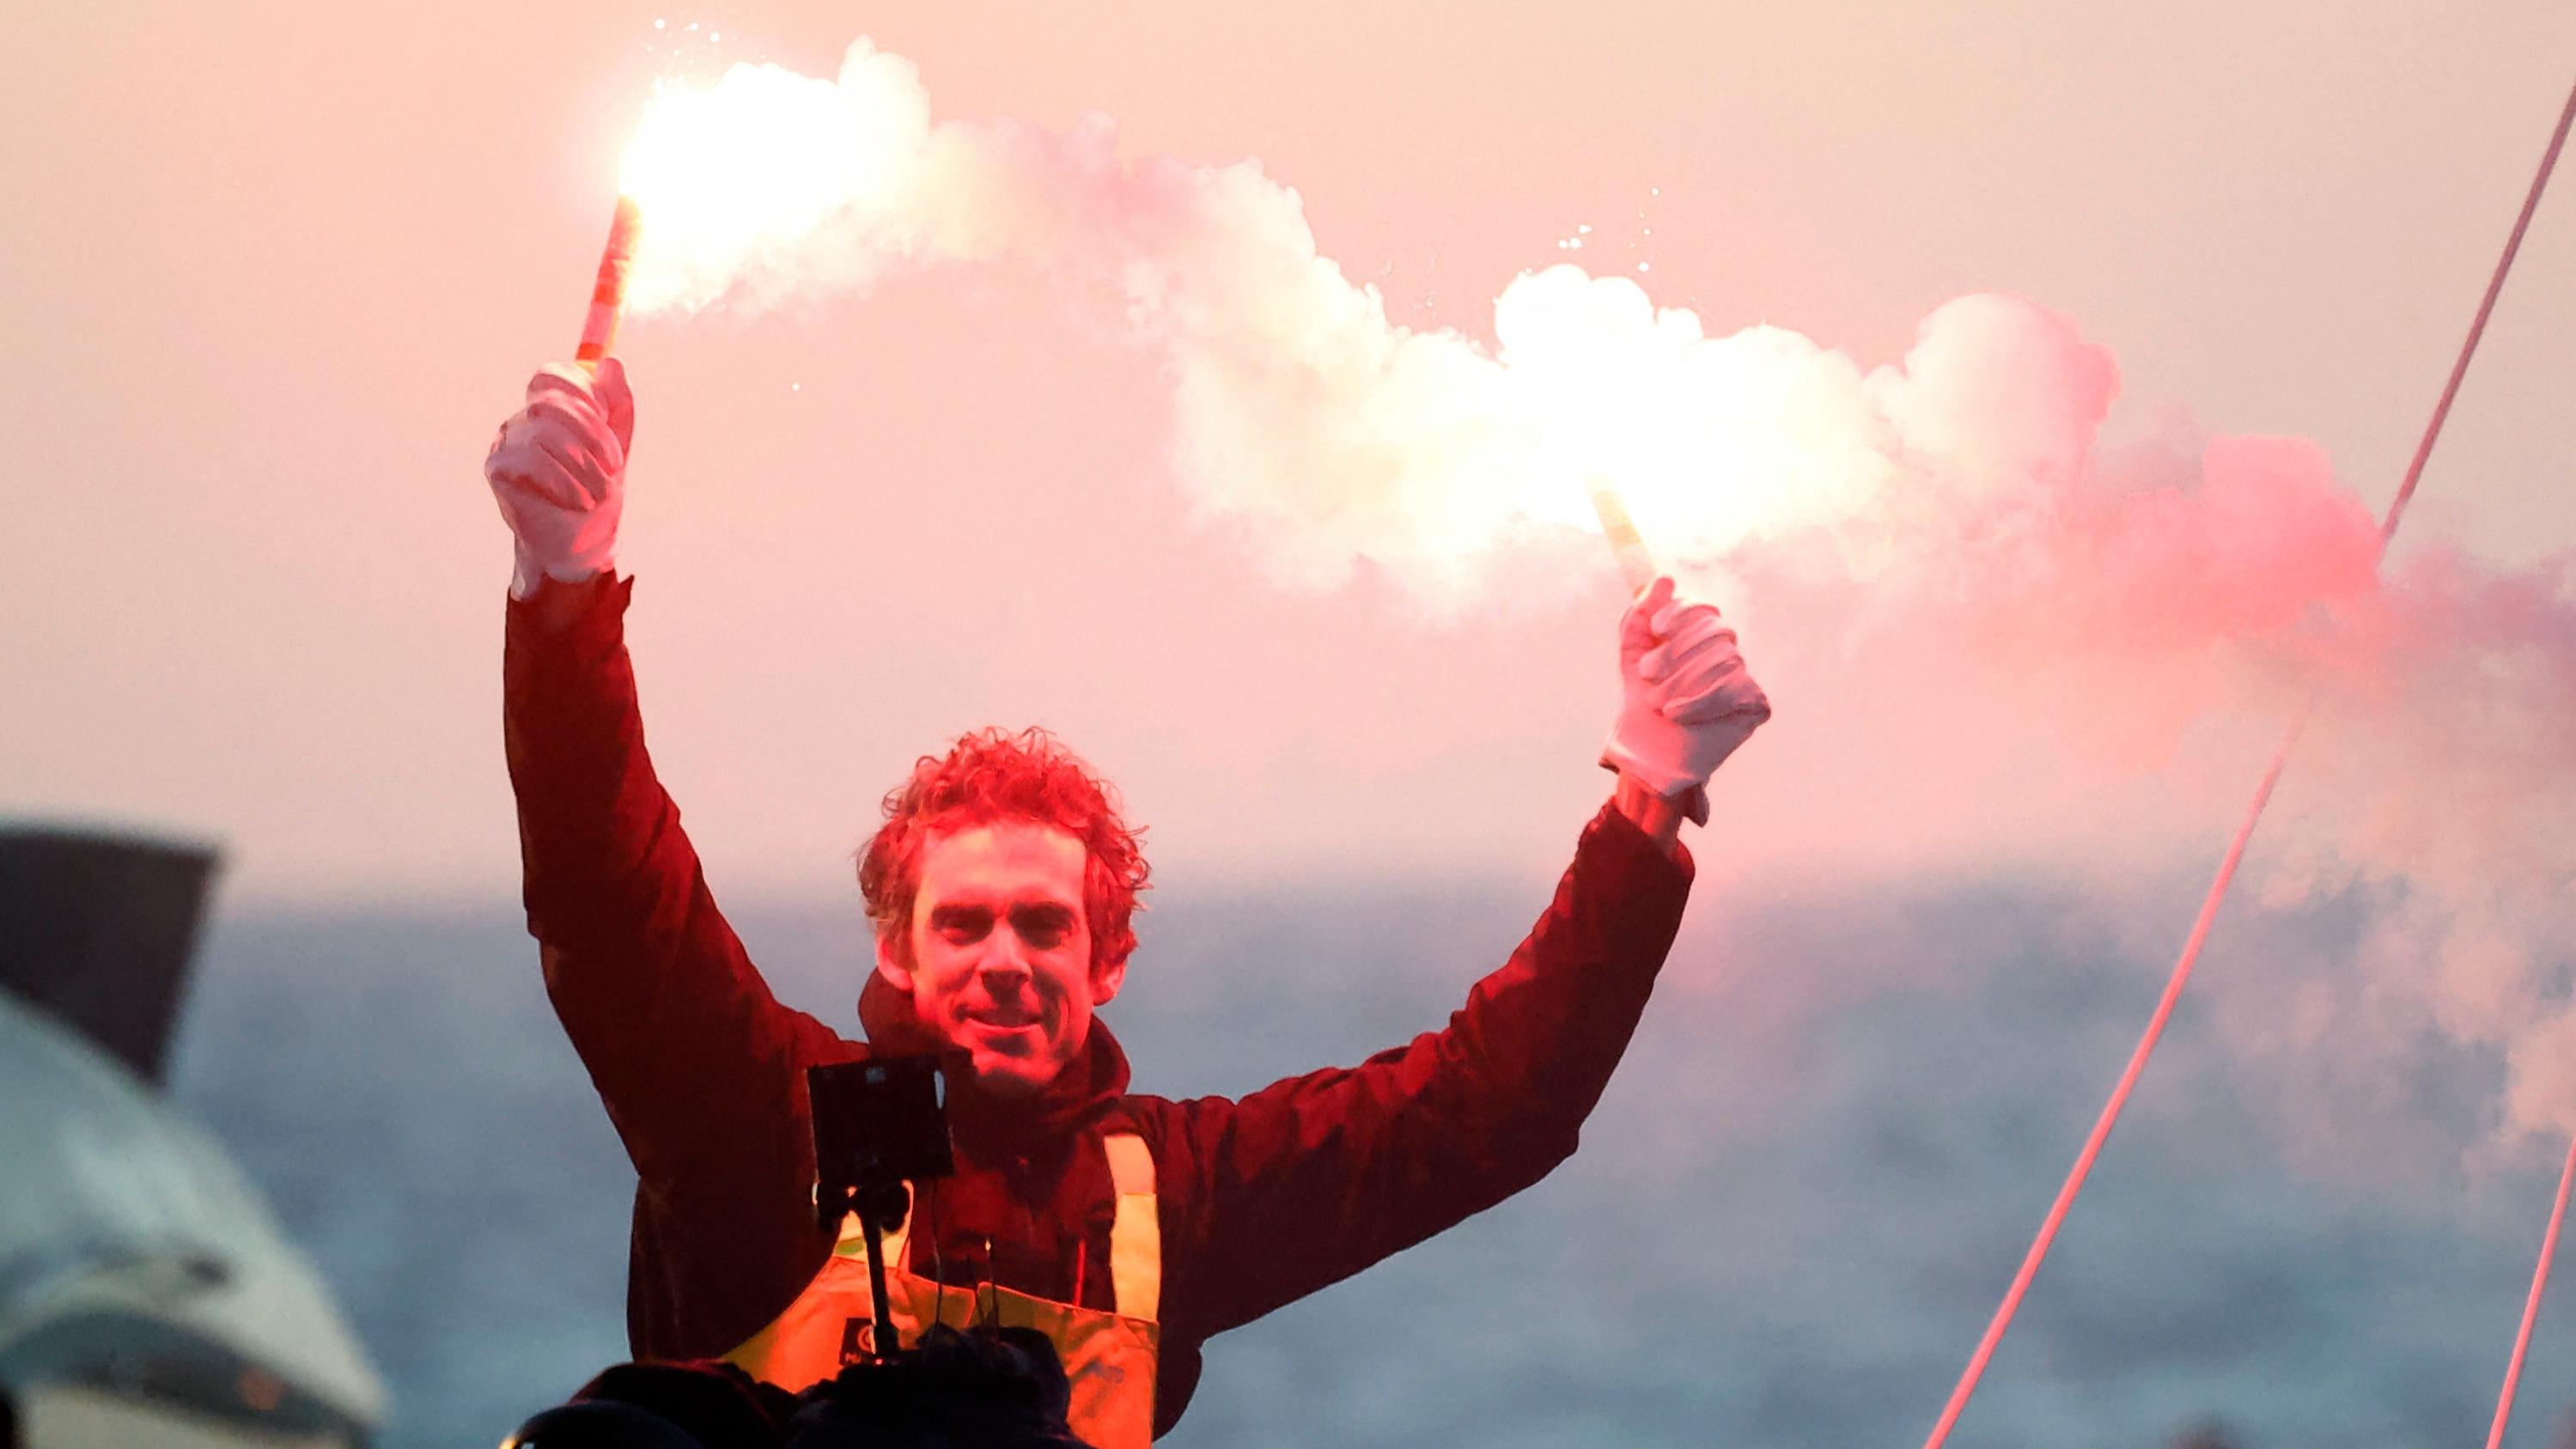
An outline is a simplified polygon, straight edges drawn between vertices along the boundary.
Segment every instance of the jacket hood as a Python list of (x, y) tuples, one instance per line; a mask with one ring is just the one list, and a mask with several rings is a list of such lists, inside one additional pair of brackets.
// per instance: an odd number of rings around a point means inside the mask
[(1128, 1058), (1105, 1022), (1095, 1013), (1083, 1049), (1035, 1096), (1008, 1096), (982, 1090), (969, 1070), (967, 1055), (946, 1042), (916, 1014), (911, 998), (871, 969), (857, 1002), (858, 1019), (871, 1051), (884, 1054), (927, 1054), (940, 1056), (947, 1083), (946, 1110), (954, 1140), (969, 1152), (1010, 1151), (1067, 1135), (1095, 1117), (1126, 1092), (1131, 1074)]

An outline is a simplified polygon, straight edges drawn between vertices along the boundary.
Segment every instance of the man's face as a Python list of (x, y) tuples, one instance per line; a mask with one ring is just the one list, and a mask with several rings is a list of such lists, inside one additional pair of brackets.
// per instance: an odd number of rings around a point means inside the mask
[(1112, 999), (1123, 979), (1123, 964), (1093, 971), (1090, 930), (1084, 907), (1085, 848), (1077, 838), (1055, 827), (1026, 821), (1003, 821), (934, 835), (923, 848), (918, 888), (903, 952), (881, 936), (877, 971), (910, 996), (922, 1022), (968, 1056), (980, 1085), (1015, 1096), (1034, 1093), (1084, 1049), (1095, 1007)]

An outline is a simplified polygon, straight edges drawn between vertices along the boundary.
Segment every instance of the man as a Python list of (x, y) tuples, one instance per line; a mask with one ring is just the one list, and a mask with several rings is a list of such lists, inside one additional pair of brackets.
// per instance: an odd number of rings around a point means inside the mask
[(812, 1222), (813, 1157), (803, 1069), (883, 1051), (935, 1051), (946, 1057), (957, 1175), (921, 1188), (903, 1230), (885, 1243), (898, 1330), (907, 1344), (933, 1323), (996, 1323), (1045, 1332), (1072, 1378), (1072, 1427), (1103, 1449), (1137, 1449), (1176, 1422), (1197, 1383), (1203, 1341), (1367, 1267), (1533, 1184), (1568, 1155), (1633, 1030), (1678, 926), (1693, 869), (1677, 827), (1705, 817), (1704, 782), (1770, 711), (1716, 612), (1658, 579), (1625, 612), (1618, 649), (1623, 699), (1604, 758), (1619, 778), (1536, 928), (1442, 1030), (1348, 1068), (1285, 1080), (1245, 1098), (1177, 1101), (1129, 1092), (1125, 1056), (1095, 1015), (1122, 987), (1145, 865), (1108, 789), (1044, 734), (971, 733), (895, 791), (859, 874), (877, 940), (858, 1011), (869, 1046), (776, 1002), (717, 909), (645, 749), (621, 620), (631, 585), (611, 569), (634, 406), (616, 358), (592, 375), (561, 365), (539, 372), (487, 458), (486, 473), (517, 543), (505, 656), (505, 739), (521, 826), (527, 906), (551, 998), (639, 1172), (627, 1310), (639, 1359), (724, 1359), (789, 1390), (829, 1377), (875, 1344), (863, 1247)]

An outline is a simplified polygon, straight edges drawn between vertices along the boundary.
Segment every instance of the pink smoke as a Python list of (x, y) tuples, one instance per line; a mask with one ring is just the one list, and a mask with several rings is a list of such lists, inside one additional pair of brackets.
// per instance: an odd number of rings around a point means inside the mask
[(2564, 566), (2506, 574), (2436, 550), (2381, 573), (2376, 519), (2317, 446), (2299, 439), (2201, 436), (2172, 420), (2116, 445), (2102, 438), (2120, 386), (2116, 361), (2065, 317), (2012, 296), (1965, 296), (1934, 311), (1901, 361), (1874, 367), (1784, 327), (1713, 336), (1630, 281), (1558, 266), (1514, 279), (1497, 298), (1492, 340), (1392, 324), (1382, 297), (1319, 253), (1297, 194), (1258, 167), (1125, 158), (1105, 118), (1068, 131), (936, 121), (912, 66), (859, 41), (836, 82), (741, 66), (718, 84), (742, 106), (728, 155), (784, 119), (777, 153), (803, 158), (774, 226), (738, 198), (718, 228), (655, 249), (651, 204), (635, 289), (640, 306), (758, 306), (874, 282), (898, 268), (975, 260), (1044, 269), (1076, 307), (1161, 349), (1176, 399), (1173, 462), (1192, 506), (1251, 544), (1282, 588), (1336, 588), (1364, 561), (1445, 615), (1570, 594), (1607, 570), (1584, 503), (1586, 479), (1610, 476), (1666, 562), (1735, 613), (1780, 715), (1719, 788), (1719, 830), (1747, 872), (2123, 874), (2209, 859), (2283, 720), (2313, 690), (2319, 711), (2248, 869), (2274, 903), (2369, 887), (2384, 900), (2348, 969), (2319, 977), (2295, 1029), (2269, 1022), (2242, 1039), (2320, 1053), (2422, 1030), (2500, 1063), (2499, 1141), (2576, 1126), (2576, 1023), (2566, 993), (2576, 822), (2576, 604)]

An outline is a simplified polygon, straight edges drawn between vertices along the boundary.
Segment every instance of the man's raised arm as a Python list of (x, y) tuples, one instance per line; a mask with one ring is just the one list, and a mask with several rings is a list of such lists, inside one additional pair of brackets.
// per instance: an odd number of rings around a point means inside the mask
[(504, 745), (517, 804), (530, 932), (539, 940), (549, 996), (648, 1188), (672, 1182), (682, 1163), (724, 1157), (729, 1124), (791, 1120), (797, 1066), (836, 1046), (835, 1033), (776, 1002), (714, 904), (675, 807), (659, 782), (647, 751), (622, 621), (632, 581), (615, 578), (612, 561), (634, 413), (622, 366), (609, 357), (593, 376), (574, 366), (552, 365), (530, 380), (527, 406), (502, 425), (484, 469), (518, 549), (505, 630)]
[(1622, 707), (1602, 762), (1620, 772), (1616, 794), (1585, 830), (1551, 905), (1505, 964), (1479, 982), (1446, 1027), (1360, 1064), (1285, 1080), (1238, 1102), (1211, 1098), (1181, 1105), (1174, 1122), (1183, 1151), (1161, 1154), (1199, 1177), (1179, 1200), (1200, 1206), (1190, 1219), (1165, 1224), (1173, 1256), (1166, 1315), (1184, 1335), (1203, 1337), (1247, 1321), (1442, 1230), (1535, 1182), (1566, 1158), (1628, 1044), (1678, 928), (1694, 868), (1675, 837), (1682, 819), (1706, 822), (1705, 781), (1771, 712), (1713, 605), (1675, 596), (1671, 579), (1658, 579), (1631, 605), (1621, 624)]

